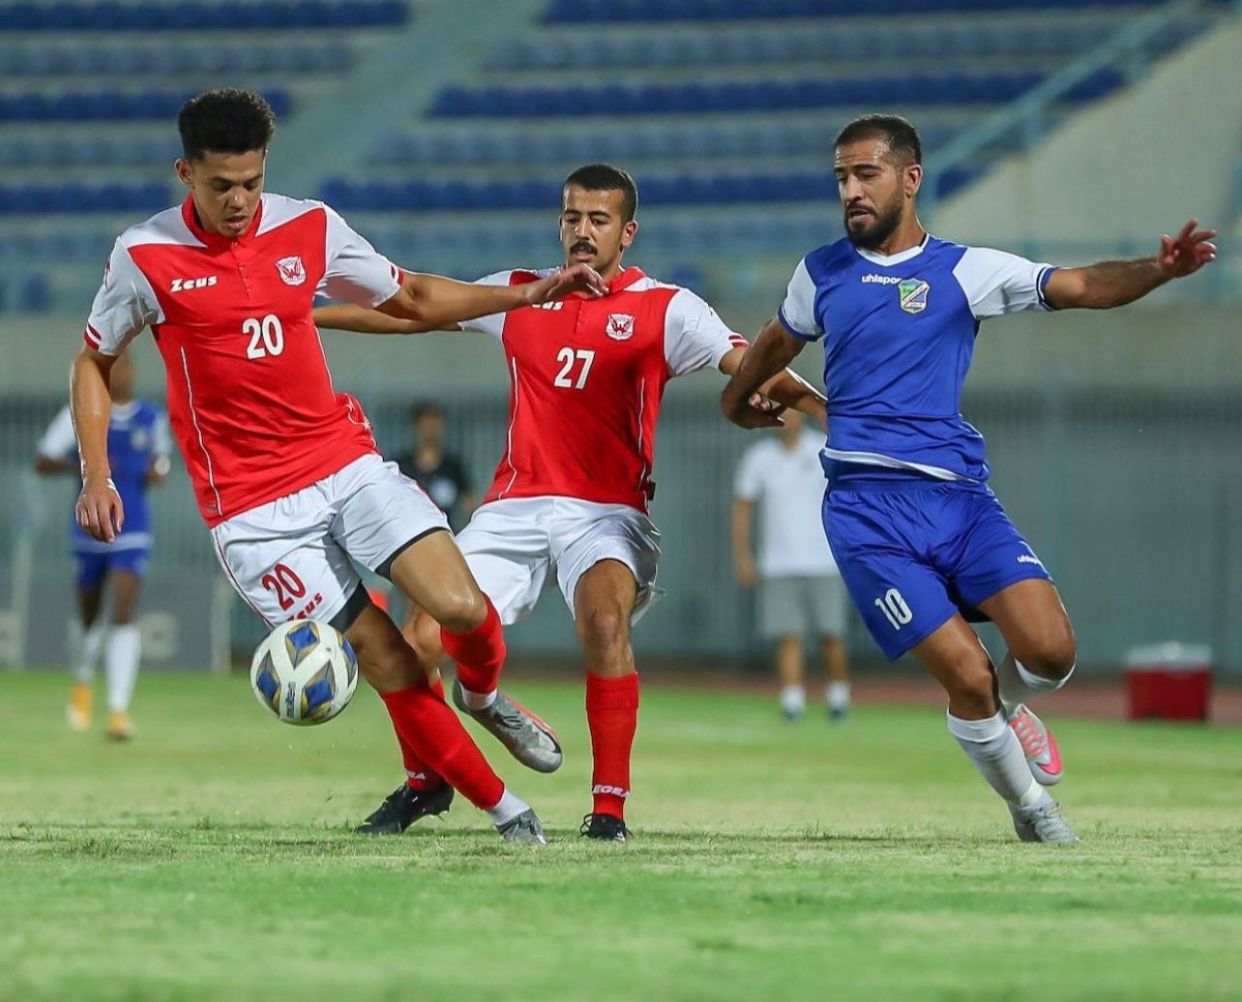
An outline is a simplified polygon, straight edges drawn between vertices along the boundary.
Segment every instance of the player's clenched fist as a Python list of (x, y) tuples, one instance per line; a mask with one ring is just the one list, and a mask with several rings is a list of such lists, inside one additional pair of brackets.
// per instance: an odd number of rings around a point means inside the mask
[(88, 477), (84, 482), (82, 490), (75, 507), (75, 515), (79, 526), (94, 538), (111, 543), (121, 531), (124, 520), (123, 504), (111, 478), (98, 478)]

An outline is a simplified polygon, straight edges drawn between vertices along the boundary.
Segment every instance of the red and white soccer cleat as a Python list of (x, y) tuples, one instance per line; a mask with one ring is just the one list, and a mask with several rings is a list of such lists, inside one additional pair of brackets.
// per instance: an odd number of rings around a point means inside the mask
[(1023, 704), (1019, 704), (1009, 715), (1008, 723), (1022, 747), (1034, 779), (1043, 786), (1051, 786), (1060, 782), (1063, 776), (1062, 760), (1053, 734), (1034, 713)]

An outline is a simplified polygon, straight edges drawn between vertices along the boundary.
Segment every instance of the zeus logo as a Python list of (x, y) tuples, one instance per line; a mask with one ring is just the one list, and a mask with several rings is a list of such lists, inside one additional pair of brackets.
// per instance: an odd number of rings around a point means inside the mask
[(196, 289), (200, 289), (217, 285), (218, 276), (211, 276), (187, 279), (176, 278), (172, 280), (170, 291), (174, 293)]
[(544, 303), (532, 304), (533, 308), (551, 311), (561, 311), (564, 305), (563, 301), (557, 300)]

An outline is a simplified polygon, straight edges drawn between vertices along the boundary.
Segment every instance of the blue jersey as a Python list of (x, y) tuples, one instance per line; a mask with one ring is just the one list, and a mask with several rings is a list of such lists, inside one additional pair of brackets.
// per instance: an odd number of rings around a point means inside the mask
[(862, 250), (845, 238), (811, 252), (798, 265), (778, 314), (783, 325), (800, 340), (824, 340), (829, 437), (822, 455), (829, 478), (884, 468), (947, 481), (984, 482), (988, 476), (983, 436), (960, 415), (961, 396), (981, 319), (1012, 312), (1049, 308), (1043, 294), (1053, 267), (994, 250), (968, 247), (927, 236), (919, 246), (888, 257)]
[[(108, 454), (114, 482), (124, 507), (124, 530), (111, 545), (92, 539), (73, 520), (71, 528), (74, 550), (84, 552), (149, 547), (151, 542), (151, 516), (147, 493), (147, 477), (154, 463), (171, 455), (171, 445), (166, 415), (160, 407), (146, 401), (134, 400), (124, 404), (113, 404), (108, 433)], [(51, 424), (39, 446), (39, 454), (54, 459), (77, 458), (76, 444), (69, 407), (65, 407)]]

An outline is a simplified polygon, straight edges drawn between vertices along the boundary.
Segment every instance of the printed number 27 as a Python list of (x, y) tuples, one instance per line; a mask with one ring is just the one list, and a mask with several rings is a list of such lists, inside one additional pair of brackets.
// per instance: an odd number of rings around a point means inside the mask
[[(565, 346), (557, 353), (557, 361), (563, 365), (553, 382), (556, 387), (581, 389), (585, 386), (596, 352), (592, 350), (575, 350)], [(576, 381), (572, 377), (572, 371), (576, 362), (580, 362), (581, 366)]]

